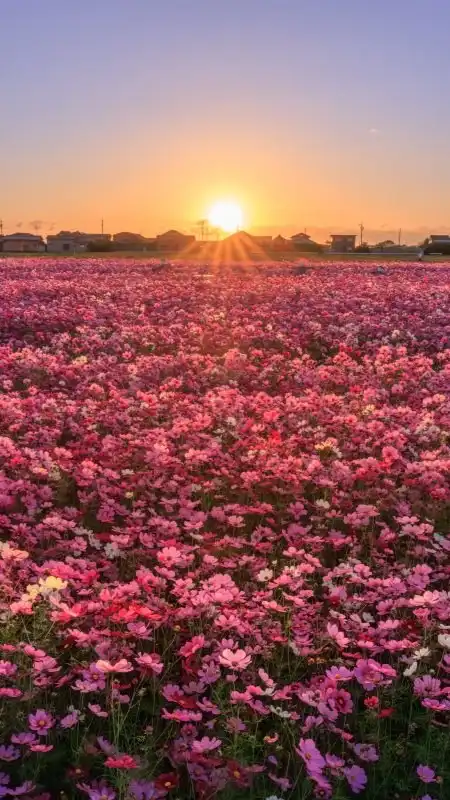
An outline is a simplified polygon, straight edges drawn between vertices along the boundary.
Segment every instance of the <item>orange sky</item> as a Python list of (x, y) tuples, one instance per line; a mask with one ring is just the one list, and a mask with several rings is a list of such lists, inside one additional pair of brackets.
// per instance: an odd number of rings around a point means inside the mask
[(323, 0), (319, 3), (290, 0), (262, 4), (260, 0), (229, 0), (225, 3), (133, 0), (95, 0), (68, 4), (55, 0), (16, 0), (5, 9), (3, 23), (8, 32), (0, 51), (3, 110), (0, 126), (1, 158), (0, 211), (5, 231), (77, 229), (98, 232), (103, 217), (107, 232), (130, 230), (152, 235), (174, 226), (189, 233), (216, 201), (231, 198), (242, 205), (248, 230), (289, 234), (306, 228), (323, 241), (330, 232), (356, 232), (361, 219), (374, 236), (403, 227), (405, 237), (414, 240), (428, 232), (450, 231), (450, 160), (448, 156), (450, 113), (441, 98), (446, 96), (450, 61), (447, 35), (450, 7), (438, 24), (426, 5), (412, 0), (379, 0), (360, 9), (360, 0)]

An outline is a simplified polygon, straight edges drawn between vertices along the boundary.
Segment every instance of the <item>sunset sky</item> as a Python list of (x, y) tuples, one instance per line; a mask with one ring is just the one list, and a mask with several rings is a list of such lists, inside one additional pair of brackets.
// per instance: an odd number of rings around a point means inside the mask
[(232, 199), (243, 205), (245, 226), (256, 231), (293, 233), (304, 228), (317, 236), (338, 230), (355, 231), (361, 218), (374, 235), (401, 227), (411, 239), (421, 232), (450, 230), (450, 106), (448, 97), (450, 69), (450, 3), (446, 0), (134, 0), (1, 0), (2, 14), (0, 148), (1, 157), (0, 212), (6, 231), (30, 230), (30, 222), (41, 219), (43, 232), (65, 228), (98, 230), (103, 216), (106, 231), (131, 230), (150, 235), (173, 226), (188, 232), (216, 201)]

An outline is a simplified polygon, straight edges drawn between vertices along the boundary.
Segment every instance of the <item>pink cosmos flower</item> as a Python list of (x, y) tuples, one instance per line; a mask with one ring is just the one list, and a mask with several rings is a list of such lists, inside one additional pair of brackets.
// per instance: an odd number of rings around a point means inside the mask
[(160, 715), (164, 719), (171, 720), (179, 722), (200, 722), (202, 719), (202, 713), (183, 709), (176, 709), (172, 712), (170, 712), (166, 709), (164, 707)]
[(203, 648), (205, 644), (206, 640), (204, 635), (193, 636), (190, 641), (186, 642), (179, 650), (179, 654), (186, 658), (190, 657), (192, 655)]
[(11, 662), (4, 660), (0, 660), (0, 676), (10, 678), (14, 676), (17, 672), (17, 666)]
[(38, 709), (35, 713), (28, 716), (28, 723), (31, 730), (34, 731), (40, 735), (46, 735), (51, 728), (55, 725), (55, 721), (51, 714), (42, 709)]
[(227, 719), (225, 726), (227, 730), (231, 733), (236, 733), (243, 732), (247, 730), (247, 726), (237, 717), (231, 717)]
[(367, 776), (364, 770), (360, 766), (354, 765), (349, 768), (344, 768), (343, 772), (347, 780), (352, 791), (356, 794), (360, 793), (364, 789), (367, 784)]
[(325, 760), (312, 739), (305, 739), (301, 738), (296, 751), (304, 761), (307, 769), (310, 774), (320, 773), (324, 768), (326, 763)]
[(202, 739), (193, 741), (192, 746), (193, 752), (198, 753), (205, 753), (213, 751), (221, 747), (222, 743), (220, 739), (216, 738), (211, 738), (204, 736)]
[(109, 717), (108, 712), (107, 712), (103, 710), (99, 704), (94, 704), (88, 703), (88, 707), (91, 712), (98, 717), (105, 718)]
[(109, 740), (102, 736), (97, 736), (97, 742), (102, 752), (109, 756), (110, 755), (116, 755), (117, 751), (115, 747)]
[(14, 699), (21, 697), (23, 693), (20, 689), (12, 687), (0, 687), (0, 697), (4, 697)]
[(251, 657), (246, 654), (245, 650), (238, 649), (238, 650), (234, 652), (228, 649), (222, 651), (219, 657), (220, 664), (234, 671), (241, 671), (248, 667), (251, 662)]
[(45, 753), (49, 752), (53, 750), (53, 745), (49, 744), (33, 744), (30, 746), (30, 750), (34, 752)]
[(120, 756), (120, 754), (116, 756), (111, 756), (107, 758), (105, 762), (105, 766), (112, 768), (121, 769), (136, 769), (138, 765), (137, 761), (131, 756), (125, 754)]
[(371, 762), (375, 762), (379, 760), (379, 756), (375, 747), (371, 745), (365, 744), (355, 744), (353, 747), (354, 751), (359, 758), (364, 761)]
[(23, 732), (18, 734), (11, 734), (11, 742), (14, 744), (25, 745), (29, 746), (37, 741), (36, 736), (32, 733), (27, 732)]
[(440, 680), (429, 675), (425, 675), (424, 677), (414, 679), (414, 693), (419, 696), (424, 696), (435, 697), (441, 693), (441, 682)]
[(20, 750), (10, 745), (9, 746), (1, 745), (0, 748), (0, 760), (10, 762), (17, 760), (20, 756)]
[(161, 674), (164, 668), (164, 665), (159, 655), (155, 653), (149, 654), (150, 653), (145, 654), (139, 653), (138, 658), (137, 656), (136, 661), (144, 670), (157, 675)]
[(97, 669), (104, 673), (125, 673), (129, 672), (133, 670), (132, 664), (125, 659), (121, 659), (113, 665), (109, 661), (101, 660), (97, 661), (95, 665)]
[(427, 783), (431, 783), (436, 781), (436, 775), (435, 771), (431, 768), (425, 765), (419, 765), (417, 768), (417, 774), (422, 782)]
[(327, 676), (330, 680), (339, 681), (346, 681), (350, 680), (353, 676), (353, 672), (344, 666), (341, 667), (333, 666), (326, 671)]
[(350, 640), (340, 631), (337, 625), (331, 623), (327, 623), (327, 629), (328, 635), (333, 639), (340, 648), (345, 648), (348, 644)]
[[(153, 781), (136, 780), (132, 780), (129, 785), (129, 790), (134, 800), (158, 800), (166, 795), (166, 791), (157, 788)], [(101, 798), (92, 798), (92, 800), (101, 800)], [(111, 800), (108, 798), (104, 798), (104, 800)]]
[(79, 711), (74, 711), (61, 719), (60, 722), (61, 727), (67, 729), (71, 728), (78, 724), (79, 718)]
[(23, 783), (14, 789), (9, 789), (8, 794), (12, 796), (17, 797), (27, 794), (31, 793), (35, 788), (35, 784), (31, 781), (28, 780)]
[[(337, 713), (348, 714), (353, 710), (353, 701), (350, 693), (342, 689), (336, 689), (329, 692), (327, 692), (327, 700), (330, 706), (335, 709)], [(319, 707), (321, 711), (323, 710)]]
[(79, 788), (88, 793), (88, 795), (90, 800), (115, 800), (116, 796), (116, 792), (111, 788), (103, 781), (95, 782), (90, 786), (86, 784), (80, 784)]
[(343, 759), (328, 753), (327, 753), (325, 757), (327, 767), (334, 770), (338, 770), (342, 769), (345, 765), (345, 761)]

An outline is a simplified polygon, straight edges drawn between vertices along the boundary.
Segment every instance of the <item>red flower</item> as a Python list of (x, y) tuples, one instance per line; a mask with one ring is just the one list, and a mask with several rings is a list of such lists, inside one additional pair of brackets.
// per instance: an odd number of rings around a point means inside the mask
[(378, 718), (387, 718), (393, 715), (394, 713), (394, 709), (395, 708), (389, 707), (385, 709), (382, 709), (378, 715), (377, 714)]
[(178, 777), (176, 773), (172, 772), (173, 773), (164, 773), (157, 777), (154, 782), (156, 787), (159, 789), (169, 791), (173, 789), (177, 788), (179, 781)]
[(117, 755), (108, 757), (105, 762), (105, 766), (112, 768), (123, 769), (134, 769), (138, 767), (138, 763), (131, 755)]
[(379, 703), (378, 697), (374, 696), (370, 696), (364, 699), (364, 704), (366, 708), (373, 709), (378, 707)]

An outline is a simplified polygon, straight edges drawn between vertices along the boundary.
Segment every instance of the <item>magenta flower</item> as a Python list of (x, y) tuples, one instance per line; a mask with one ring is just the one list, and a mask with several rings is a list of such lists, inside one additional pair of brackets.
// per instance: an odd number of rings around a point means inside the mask
[(17, 797), (27, 794), (31, 792), (35, 789), (35, 784), (31, 781), (26, 781), (14, 789), (9, 789), (9, 795)]
[(12, 699), (18, 698), (22, 696), (22, 691), (15, 687), (0, 687), (0, 697), (6, 697)]
[(319, 773), (323, 770), (326, 764), (325, 760), (312, 739), (305, 739), (301, 738), (296, 751), (304, 761), (307, 769), (310, 774)]
[(222, 743), (220, 739), (216, 738), (210, 738), (205, 735), (202, 739), (193, 741), (192, 746), (193, 752), (198, 753), (205, 753), (213, 751), (221, 747)]
[(137, 656), (136, 661), (144, 670), (157, 675), (161, 674), (164, 668), (164, 665), (159, 655), (155, 653), (151, 654), (145, 654), (139, 653), (138, 658)]
[(108, 712), (104, 711), (99, 704), (94, 704), (88, 703), (88, 707), (91, 712), (98, 717), (105, 718), (109, 717), (108, 716)]
[(326, 671), (326, 676), (332, 680), (339, 681), (346, 681), (350, 680), (353, 676), (353, 672), (344, 666), (340, 667), (333, 666)]
[(361, 792), (365, 787), (367, 783), (367, 776), (364, 770), (360, 766), (354, 765), (349, 768), (344, 768), (343, 772), (352, 791), (357, 794)]
[(39, 708), (35, 713), (28, 716), (28, 723), (31, 730), (34, 731), (40, 735), (46, 735), (51, 728), (55, 725), (55, 721), (51, 714)]
[(83, 789), (88, 793), (90, 800), (115, 800), (116, 796), (116, 792), (104, 782), (101, 782), (97, 784), (93, 784), (91, 788), (87, 785), (83, 785)]
[(79, 711), (74, 711), (61, 719), (60, 722), (61, 727), (67, 729), (71, 728), (78, 724), (79, 720)]
[(204, 635), (199, 635), (193, 637), (190, 641), (186, 642), (179, 650), (180, 655), (187, 658), (194, 654), (203, 648), (205, 644), (206, 640)]
[(8, 678), (11, 678), (15, 676), (17, 672), (17, 666), (11, 662), (4, 660), (0, 660), (0, 676)]
[(11, 762), (17, 760), (21, 755), (19, 750), (11, 745), (8, 746), (2, 745), (0, 747), (0, 760), (7, 762)]
[(54, 748), (54, 746), (50, 744), (32, 744), (30, 747), (30, 751), (35, 752), (42, 753), (46, 753), (52, 751)]
[(356, 755), (362, 760), (368, 762), (375, 762), (379, 760), (379, 756), (377, 751), (375, 747), (371, 745), (365, 744), (355, 744), (353, 748)]
[(29, 746), (37, 741), (35, 734), (28, 732), (22, 732), (18, 734), (11, 734), (11, 742), (14, 744), (25, 745)]
[[(159, 800), (163, 795), (159, 789), (158, 789), (153, 781), (136, 780), (132, 780), (129, 785), (129, 790), (134, 800)], [(92, 800), (114, 800), (114, 798), (92, 798)]]
[(423, 783), (431, 783), (436, 781), (436, 775), (435, 771), (431, 768), (425, 765), (419, 765), (417, 768), (417, 774)]

